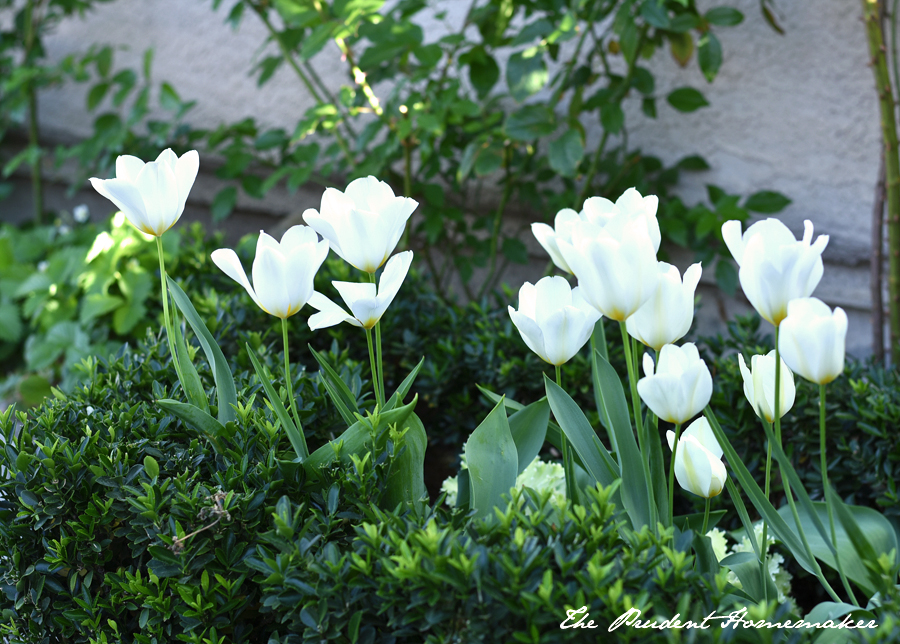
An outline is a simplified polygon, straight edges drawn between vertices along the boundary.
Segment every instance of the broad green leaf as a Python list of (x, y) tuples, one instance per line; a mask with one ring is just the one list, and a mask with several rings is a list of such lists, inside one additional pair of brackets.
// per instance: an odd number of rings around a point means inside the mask
[(611, 103), (602, 106), (600, 116), (601, 123), (604, 129), (612, 134), (617, 134), (622, 130), (625, 120), (625, 115), (620, 103)]
[(237, 403), (236, 389), (233, 376), (228, 363), (221, 349), (184, 292), (172, 278), (168, 276), (169, 289), (174, 301), (194, 332), (210, 364), (216, 387), (218, 407), (218, 420), (223, 425), (236, 420), (234, 407)]
[[(636, 530), (640, 529), (643, 525), (652, 525), (650, 488), (651, 482), (646, 480), (642, 457), (633, 430), (627, 402), (621, 380), (613, 367), (598, 353), (596, 363), (597, 364), (595, 386), (601, 397), (609, 418), (612, 443), (615, 447), (622, 478), (622, 500)], [(569, 437), (569, 433), (554, 409), (554, 413)]]
[(611, 485), (620, 475), (619, 466), (612, 458), (600, 442), (590, 424), (579, 407), (563, 389), (545, 375), (545, 385), (549, 403), (560, 428), (593, 479), (605, 486)]
[(518, 469), (517, 474), (521, 473), (538, 455), (545, 441), (550, 415), (550, 406), (546, 398), (541, 399), (514, 413), (508, 420), (510, 432), (515, 443), (518, 457)]
[(207, 413), (190, 404), (170, 399), (161, 399), (156, 402), (161, 408), (179, 418), (187, 425), (203, 434), (211, 441), (217, 452), (221, 452), (223, 447), (219, 438), (230, 438), (229, 432), (220, 422)]
[(481, 99), (484, 98), (496, 84), (499, 79), (500, 69), (495, 60), (480, 44), (459, 58), (460, 64), (468, 64), (470, 81)]
[(698, 61), (700, 68), (708, 82), (712, 82), (715, 78), (722, 64), (722, 50), (721, 43), (713, 33), (708, 32), (700, 38), (698, 45)]
[(672, 107), (679, 111), (688, 113), (709, 105), (708, 101), (705, 98), (698, 90), (688, 87), (684, 87), (675, 90), (667, 96), (667, 100)]
[(248, 342), (245, 346), (258, 378), (264, 389), (275, 414), (285, 431), (298, 457), (304, 459), (309, 456), (308, 449), (302, 433), (302, 427), (297, 427), (284, 406), (272, 383), (272, 379), (260, 363), (251, 346)]
[[(872, 549), (869, 555), (878, 556), (898, 547), (896, 534), (888, 521), (874, 509), (857, 506), (846, 506), (846, 521), (852, 521), (857, 528), (851, 527), (851, 531), (857, 530), (864, 535)], [(836, 506), (835, 511), (835, 529), (837, 540), (837, 549), (843, 569), (848, 578), (860, 587), (870, 596), (880, 589), (874, 586), (864, 562), (854, 545), (852, 535), (847, 532), (847, 523), (838, 520), (839, 516)], [(816, 557), (833, 569), (838, 569), (831, 549), (816, 528), (813, 518), (805, 507), (800, 506), (798, 511), (804, 531), (811, 548)], [(826, 503), (814, 501), (813, 505), (818, 519), (826, 529), (830, 542), (830, 531)], [(788, 506), (778, 510), (796, 533), (792, 515)]]
[(559, 174), (566, 177), (574, 177), (584, 154), (584, 147), (581, 135), (576, 129), (569, 129), (560, 138), (553, 141), (549, 144), (548, 153), (549, 162), (552, 169)]
[(769, 527), (788, 549), (800, 565), (806, 570), (814, 574), (817, 565), (807, 552), (800, 539), (766, 497), (723, 431), (711, 409), (707, 407), (704, 414), (707, 419), (726, 458), (730, 475), (736, 478), (758, 512), (767, 522)]
[(22, 379), (18, 385), (18, 391), (23, 403), (27, 406), (38, 406), (52, 393), (51, 386), (48, 380), (42, 376), (38, 375), (31, 375)]
[(555, 117), (551, 109), (542, 105), (528, 105), (510, 114), (504, 127), (506, 135), (514, 140), (527, 142), (551, 134), (556, 126)]
[(220, 222), (227, 218), (231, 213), (235, 206), (237, 198), (237, 188), (234, 186), (227, 186), (218, 192), (215, 196), (211, 205), (211, 211), (213, 222)]
[(754, 554), (749, 552), (738, 552), (727, 556), (720, 561), (720, 565), (729, 568), (740, 579), (743, 590), (755, 601), (759, 602), (768, 598), (770, 602), (777, 597), (777, 590), (770, 574), (766, 570), (765, 583), (761, 579), (761, 574), (760, 562)]
[[(699, 533), (702, 528), (704, 513), (694, 513), (687, 515), (680, 515), (675, 518), (674, 522), (682, 531), (686, 531), (690, 530)], [(708, 520), (708, 530), (714, 528), (723, 517), (727, 514), (727, 510), (717, 510), (710, 512)]]
[(515, 487), (518, 469), (517, 449), (510, 430), (504, 405), (502, 399), (472, 433), (466, 443), (464, 449), (469, 476), (471, 509), (475, 510), (475, 518), (488, 518), (493, 516), (494, 508), (504, 505), (503, 496), (508, 495), (511, 489)]
[(743, 205), (746, 210), (766, 214), (771, 214), (779, 212), (791, 203), (791, 199), (775, 191), (760, 191), (749, 196)]
[(349, 426), (356, 422), (356, 415), (360, 413), (355, 398), (347, 385), (324, 356), (308, 345), (309, 349), (320, 366), (320, 377), (329, 395), (342, 417)]
[(425, 358), (423, 357), (413, 370), (406, 377), (394, 393), (385, 404), (385, 411), (392, 409), (398, 404), (403, 404), (403, 400), (412, 386), (420, 370), (424, 363)]
[(546, 84), (549, 76), (543, 57), (543, 50), (539, 47), (533, 47), (523, 51), (514, 53), (510, 58), (507, 64), (506, 73), (507, 84), (514, 99), (519, 102), (540, 91)]
[(387, 508), (392, 510), (400, 504), (414, 502), (427, 494), (424, 482), (424, 459), (428, 440), (422, 421), (412, 412), (405, 421), (397, 425), (398, 429), (407, 428), (400, 445), (395, 445), (395, 455), (401, 449), (400, 456), (392, 464), (391, 474), (388, 478), (385, 493), (385, 503)]
[(158, 478), (159, 473), (159, 467), (158, 463), (155, 458), (149, 455), (146, 455), (143, 460), (144, 469), (148, 476), (152, 479)]
[(464, 468), (460, 468), (457, 478), (458, 486), (458, 490), (456, 508), (462, 508), (469, 509), (471, 505), (471, 500), (470, 491), (471, 489), (468, 470)]
[(691, 544), (696, 556), (695, 562), (696, 568), (701, 574), (707, 574), (714, 575), (718, 572), (720, 565), (716, 557), (709, 537), (695, 532), (693, 536)]
[(734, 26), (740, 24), (743, 20), (744, 16), (740, 11), (731, 7), (722, 6), (710, 9), (704, 15), (705, 20), (710, 23), (719, 26)]
[[(414, 410), (418, 400), (417, 395), (409, 404), (357, 421), (346, 430), (337, 438), (322, 446), (312, 453), (302, 464), (307, 473), (316, 478), (321, 478), (321, 470), (337, 461), (347, 465), (351, 463), (350, 454), (363, 455), (368, 451), (367, 446), (381, 429), (396, 423), (398, 427), (402, 427)], [(380, 445), (374, 445), (376, 451)]]
[(177, 355), (175, 357), (178, 363), (180, 374), (183, 379), (181, 383), (189, 402), (205, 413), (209, 413), (209, 406), (207, 396), (195, 367), (191, 361), (187, 346), (179, 323), (175, 321), (173, 325), (175, 335), (174, 344)]
[(644, 1), (641, 7), (641, 15), (648, 25), (661, 29), (668, 29), (670, 26), (670, 20), (666, 9), (663, 2), (655, 0)]

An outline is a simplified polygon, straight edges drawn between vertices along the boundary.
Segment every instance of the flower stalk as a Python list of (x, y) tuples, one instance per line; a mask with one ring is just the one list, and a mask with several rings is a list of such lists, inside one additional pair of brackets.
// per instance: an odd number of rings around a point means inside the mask
[(288, 331), (287, 318), (282, 318), (282, 327), (284, 354), (284, 375), (287, 391), (288, 398), (295, 423), (302, 441), (303, 459), (308, 456), (309, 452), (296, 404), (293, 392), (293, 386), (290, 368), (289, 354)]
[(179, 382), (184, 382), (181, 368), (175, 348), (175, 338), (173, 321), (169, 311), (168, 302), (167, 274), (165, 268), (163, 247), (162, 245), (161, 236), (156, 236), (156, 242), (160, 267), (161, 289), (161, 293), (164, 317), (164, 322), (171, 359), (175, 367)]

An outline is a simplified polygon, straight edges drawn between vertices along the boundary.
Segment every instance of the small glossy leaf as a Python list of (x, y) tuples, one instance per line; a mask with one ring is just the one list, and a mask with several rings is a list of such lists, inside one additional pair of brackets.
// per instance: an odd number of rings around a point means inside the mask
[(672, 107), (679, 111), (688, 113), (709, 105), (708, 101), (705, 98), (698, 90), (688, 87), (684, 87), (673, 91), (668, 95), (667, 100)]

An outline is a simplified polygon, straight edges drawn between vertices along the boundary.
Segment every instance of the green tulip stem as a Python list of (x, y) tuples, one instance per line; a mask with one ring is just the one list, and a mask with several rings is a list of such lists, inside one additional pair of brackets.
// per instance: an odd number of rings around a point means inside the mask
[(293, 414), (295, 423), (303, 443), (303, 450), (307, 457), (309, 453), (293, 393), (293, 388), (290, 367), (288, 341), (288, 326), (286, 318), (282, 318), (283, 345), (284, 347), (284, 375), (290, 407)]
[[(577, 499), (577, 489), (575, 479), (572, 454), (564, 432), (560, 432), (560, 449), (562, 453), (565, 478), (567, 499), (568, 503), (574, 504)], [(563, 387), (561, 365), (555, 365), (556, 384), (562, 389)]]
[(174, 365), (180, 384), (184, 381), (175, 348), (175, 335), (173, 322), (169, 312), (168, 301), (167, 274), (165, 268), (163, 247), (160, 235), (156, 239), (160, 269), (161, 283), (161, 294), (163, 306), (164, 320), (171, 359)]
[[(385, 394), (383, 370), (381, 328), (380, 320), (374, 325), (375, 335), (375, 357), (372, 368), (373, 387), (376, 394), (376, 401), (381, 409), (385, 406)], [(370, 283), (377, 284), (375, 272), (367, 273)]]
[(819, 418), (820, 430), (820, 448), (821, 470), (823, 489), (830, 527), (831, 537), (835, 550), (835, 561), (843, 585), (853, 605), (857, 605), (856, 599), (842, 566), (839, 556), (839, 551), (833, 510), (832, 495), (829, 490), (826, 449), (826, 384), (819, 384), (820, 410)]
[(657, 518), (658, 509), (654, 498), (652, 480), (649, 464), (649, 452), (648, 439), (645, 435), (641, 410), (641, 403), (637, 388), (637, 367), (633, 357), (637, 352), (632, 350), (631, 339), (627, 331), (625, 321), (619, 321), (622, 337), (631, 394), (634, 419), (637, 432), (643, 470), (650, 497), (651, 527), (655, 532), (658, 516)]
[[(760, 565), (760, 576), (763, 586), (766, 601), (768, 601), (768, 586), (767, 582), (768, 572), (768, 567), (767, 563), (768, 559), (767, 549), (768, 535), (768, 522), (763, 518), (762, 540), (760, 547), (761, 556)], [(767, 455), (765, 475), (765, 497), (768, 502), (770, 495), (770, 486), (772, 455), (773, 450), (771, 442), (767, 440)], [(761, 417), (761, 421), (766, 427), (770, 429), (769, 424), (765, 417)], [(776, 362), (776, 365), (781, 363)]]
[(710, 512), (711, 498), (705, 498), (705, 506), (703, 522), (701, 535), (705, 536), (708, 532), (708, 528), (709, 516)]
[[(774, 408), (773, 412), (774, 418), (775, 436), (779, 446), (783, 448), (781, 429), (780, 397), (781, 393), (780, 389), (781, 379), (781, 362), (779, 344), (779, 336), (780, 328), (776, 325), (775, 330), (775, 381)], [(792, 504), (792, 496), (789, 482), (786, 476), (782, 476), (784, 491), (787, 498)]]
[(672, 519), (674, 525), (674, 472), (676, 455), (682, 427), (682, 424), (675, 424), (675, 437), (672, 449), (668, 480), (668, 499), (669, 515)]
[(376, 401), (380, 408), (383, 407), (382, 396), (378, 384), (376, 356), (373, 344), (372, 333), (372, 329), (365, 329), (369, 354), (370, 360), (370, 365), (372, 376), (372, 385), (375, 393)]

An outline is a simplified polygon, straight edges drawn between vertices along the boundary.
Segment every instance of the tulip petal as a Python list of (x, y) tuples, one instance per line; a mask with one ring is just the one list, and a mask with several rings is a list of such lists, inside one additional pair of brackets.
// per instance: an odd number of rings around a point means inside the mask
[(549, 362), (544, 348), (543, 335), (541, 329), (531, 317), (516, 310), (509, 306), (508, 310), (511, 320), (528, 348), (546, 362)]
[(183, 210), (188, 196), (197, 176), (199, 169), (199, 156), (197, 150), (190, 150), (180, 157), (174, 165), (173, 170), (176, 181), (179, 206), (179, 216)]
[(286, 274), (284, 258), (280, 253), (267, 246), (261, 246), (258, 250), (252, 266), (252, 273), (253, 285), (262, 309), (273, 316), (284, 319), (292, 314), (286, 283), (289, 278)]
[(314, 291), (307, 304), (320, 311), (309, 318), (308, 323), (311, 330), (315, 330), (332, 326), (344, 322), (359, 327), (363, 326), (357, 320), (343, 309), (321, 293)]
[(741, 231), (742, 225), (739, 220), (729, 220), (724, 223), (721, 230), (723, 239), (730, 252), (738, 265), (741, 266), (744, 253), (744, 242)]
[(131, 183), (135, 182), (145, 164), (142, 160), (134, 156), (128, 155), (119, 155), (116, 160), (116, 178), (124, 180)]
[(243, 287), (258, 306), (262, 307), (247, 277), (244, 269), (239, 259), (234, 250), (225, 248), (213, 251), (210, 256), (214, 263), (227, 275)]
[(137, 187), (123, 179), (102, 180), (91, 177), (90, 182), (97, 192), (114, 203), (117, 208), (123, 212), (128, 220), (139, 230), (147, 234), (156, 235), (148, 220), (142, 196)]

